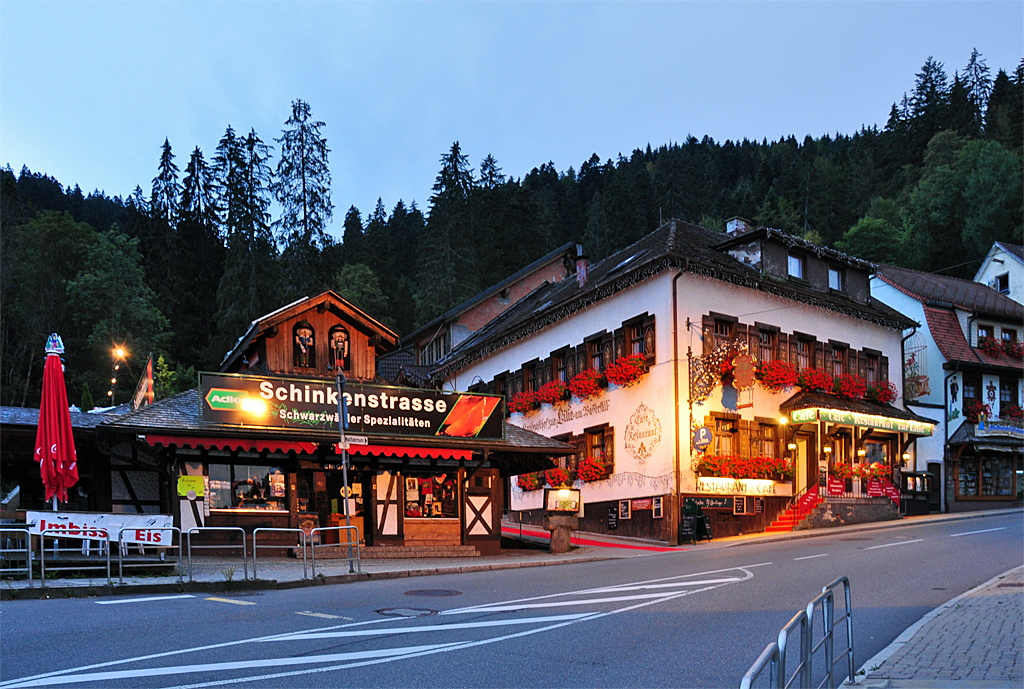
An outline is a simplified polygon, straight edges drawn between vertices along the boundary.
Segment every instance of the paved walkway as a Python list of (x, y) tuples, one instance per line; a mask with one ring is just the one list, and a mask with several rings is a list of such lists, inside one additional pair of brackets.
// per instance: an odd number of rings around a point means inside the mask
[(1024, 565), (994, 578), (937, 608), (908, 629), (888, 647), (867, 662), (858, 684), (866, 689), (1018, 689), (1024, 686)]

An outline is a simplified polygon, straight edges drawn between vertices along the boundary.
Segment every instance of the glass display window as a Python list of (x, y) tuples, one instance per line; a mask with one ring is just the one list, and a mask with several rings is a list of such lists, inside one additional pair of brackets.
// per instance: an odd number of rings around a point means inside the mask
[(285, 475), (279, 468), (270, 466), (234, 464), (208, 464), (209, 488), (209, 504), (212, 509), (239, 509), (286, 510), (285, 495)]
[(410, 518), (458, 518), (458, 495), (457, 476), (455, 472), (423, 477), (408, 476), (404, 478), (405, 498), (405, 517)]

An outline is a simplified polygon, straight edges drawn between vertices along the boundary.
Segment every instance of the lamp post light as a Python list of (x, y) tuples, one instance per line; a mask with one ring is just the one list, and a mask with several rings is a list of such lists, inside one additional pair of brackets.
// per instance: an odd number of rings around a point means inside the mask
[(128, 353), (126, 349), (122, 346), (116, 346), (112, 351), (112, 359), (111, 386), (108, 392), (109, 401), (111, 406), (116, 406), (116, 395), (117, 379), (122, 363), (124, 363)]

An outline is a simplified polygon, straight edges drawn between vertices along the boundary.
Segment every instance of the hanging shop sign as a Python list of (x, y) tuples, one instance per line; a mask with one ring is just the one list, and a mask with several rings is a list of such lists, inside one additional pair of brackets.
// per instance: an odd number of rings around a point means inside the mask
[(776, 496), (788, 497), (792, 495), (792, 484), (787, 482), (778, 482), (762, 479), (740, 479), (716, 477), (697, 477), (696, 489), (698, 493), (725, 495)]
[(920, 421), (896, 418), (835, 409), (819, 408), (794, 410), (791, 414), (792, 423), (812, 422), (819, 419), (827, 422), (883, 430), (902, 432), (923, 436), (931, 436), (934, 424)]
[(1024, 440), (1024, 427), (1008, 425), (1009, 424), (992, 423), (982, 415), (979, 415), (979, 419), (975, 432), (975, 437), (1006, 437)]
[[(502, 439), (504, 430), (502, 396), (447, 392), (356, 383), (348, 383), (343, 394), (348, 414), (347, 431), (353, 433), (493, 439)], [(200, 422), (207, 424), (235, 426), (332, 431), (338, 430), (338, 391), (334, 380), (200, 373)]]

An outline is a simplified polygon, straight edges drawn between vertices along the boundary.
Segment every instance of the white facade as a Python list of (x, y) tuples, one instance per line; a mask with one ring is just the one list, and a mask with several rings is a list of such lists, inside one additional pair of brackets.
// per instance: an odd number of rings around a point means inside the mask
[(991, 248), (975, 276), (974, 281), (993, 288), (1019, 303), (1024, 303), (1024, 260), (1001, 244), (997, 242)]

